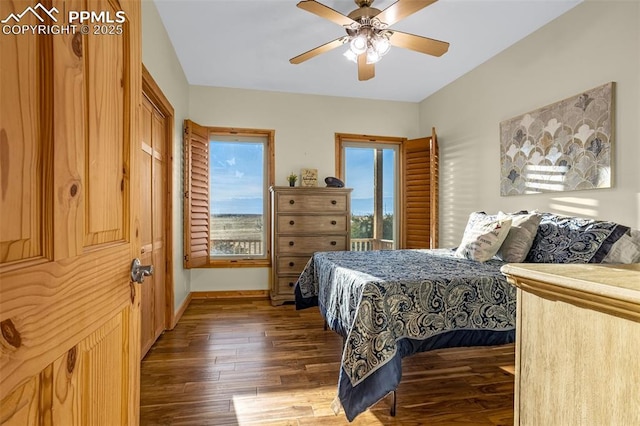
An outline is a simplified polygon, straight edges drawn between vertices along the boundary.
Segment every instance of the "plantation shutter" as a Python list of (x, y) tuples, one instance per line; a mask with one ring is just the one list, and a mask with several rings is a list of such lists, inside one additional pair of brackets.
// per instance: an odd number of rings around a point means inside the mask
[(403, 242), (402, 247), (407, 249), (434, 248), (438, 247), (438, 153), (435, 129), (432, 129), (432, 136), (403, 142), (403, 173), (402, 182), (404, 190), (403, 195), (403, 230), (402, 234)]
[(184, 137), (184, 246), (185, 253), (184, 262), (185, 268), (193, 268), (207, 265), (209, 261), (210, 249), (210, 222), (209, 199), (209, 138), (208, 129), (189, 120), (185, 120)]
[(430, 151), (430, 205), (431, 209), (430, 226), (431, 248), (439, 248), (439, 150), (435, 128), (432, 128), (432, 133)]

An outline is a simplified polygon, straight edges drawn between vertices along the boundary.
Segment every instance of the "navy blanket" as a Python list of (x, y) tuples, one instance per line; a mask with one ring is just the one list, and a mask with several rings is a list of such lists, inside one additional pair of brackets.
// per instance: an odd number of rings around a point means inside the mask
[(499, 271), (504, 262), (493, 260), (482, 263), (456, 257), (451, 249), (431, 250), (400, 250), (357, 252), (318, 252), (309, 261), (295, 287), (297, 309), (318, 305), (329, 327), (341, 334), (345, 339), (338, 389), (339, 400), (350, 421), (397, 387), (401, 378), (401, 358), (416, 352), (447, 347), (492, 345), (510, 343), (515, 340), (516, 291)]

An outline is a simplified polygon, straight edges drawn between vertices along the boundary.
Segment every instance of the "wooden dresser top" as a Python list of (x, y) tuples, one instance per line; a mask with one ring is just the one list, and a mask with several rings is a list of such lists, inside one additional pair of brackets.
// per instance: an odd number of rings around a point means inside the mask
[(628, 264), (624, 265), (612, 264), (507, 264), (502, 267), (501, 271), (506, 275), (510, 283), (525, 291), (539, 294), (549, 298), (567, 301), (574, 303), (588, 305), (595, 309), (597, 304), (600, 310), (617, 310), (624, 306), (624, 310), (630, 310), (640, 317), (640, 264)]

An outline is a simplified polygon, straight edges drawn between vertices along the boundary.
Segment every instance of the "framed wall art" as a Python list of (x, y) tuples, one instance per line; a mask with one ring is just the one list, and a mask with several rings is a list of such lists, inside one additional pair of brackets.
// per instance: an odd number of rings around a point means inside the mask
[(313, 169), (303, 168), (301, 171), (301, 186), (308, 187), (317, 187), (317, 177), (318, 173), (317, 169)]
[(501, 195), (505, 196), (547, 192), (571, 191), (600, 188), (608, 188), (612, 186), (612, 167), (614, 135), (614, 98), (615, 82), (610, 82), (572, 97), (505, 121), (500, 124)]

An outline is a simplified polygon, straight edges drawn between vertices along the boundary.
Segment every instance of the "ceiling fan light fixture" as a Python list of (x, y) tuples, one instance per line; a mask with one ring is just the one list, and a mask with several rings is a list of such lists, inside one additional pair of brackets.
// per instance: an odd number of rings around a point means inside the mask
[(383, 34), (376, 34), (372, 42), (372, 44), (379, 56), (384, 56), (390, 50), (391, 46), (388, 36)]
[(357, 63), (357, 57), (362, 54), (366, 54), (366, 64), (376, 64), (390, 49), (391, 45), (389, 40), (389, 36), (386, 31), (379, 32), (367, 27), (363, 26), (350, 36), (349, 48), (343, 55), (351, 61)]
[(356, 55), (362, 54), (367, 50), (368, 42), (367, 36), (360, 32), (355, 36), (353, 37), (350, 43), (350, 50)]
[(348, 60), (353, 62), (356, 63), (357, 63), (357, 56), (349, 47), (343, 54)]
[(369, 48), (367, 51), (366, 59), (366, 63), (369, 64), (374, 64), (378, 62), (381, 58), (381, 55), (373, 48)]
[(391, 45), (416, 51), (421, 53), (439, 57), (448, 51), (449, 43), (443, 41), (401, 32), (390, 29), (393, 24), (437, 1), (438, 0), (397, 0), (383, 10), (371, 6), (375, 0), (354, 0), (358, 7), (347, 15), (341, 13), (315, 0), (302, 0), (297, 3), (298, 7), (341, 26), (346, 31), (346, 35), (307, 51), (289, 60), (293, 64), (298, 64), (340, 46), (349, 43), (348, 49), (344, 53), (344, 57), (358, 64), (358, 80), (363, 81), (371, 79), (375, 76), (375, 69), (373, 65), (389, 52)]

